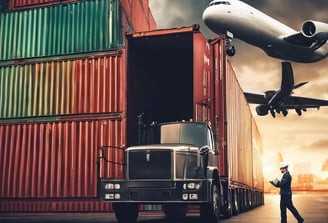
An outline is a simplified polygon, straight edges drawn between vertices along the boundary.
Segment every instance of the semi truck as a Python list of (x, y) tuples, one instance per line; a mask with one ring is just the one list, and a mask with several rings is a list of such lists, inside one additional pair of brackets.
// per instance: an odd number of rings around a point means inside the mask
[[(261, 157), (263, 150), (261, 136), (241, 88), (231, 65), (226, 56), (226, 40), (223, 35), (209, 41), (200, 33), (198, 24), (189, 27), (133, 33), (127, 34), (126, 65), (127, 78), (125, 88), (127, 92), (126, 115), (122, 118), (126, 124), (125, 144), (121, 146), (111, 145), (103, 145), (98, 147), (98, 196), (101, 201), (110, 202), (120, 223), (136, 222), (140, 205), (149, 204), (160, 204), (167, 218), (180, 218), (185, 216), (190, 205), (198, 207), (201, 218), (206, 222), (218, 222), (221, 217), (228, 218), (241, 212), (249, 210), (264, 203), (263, 191), (264, 187)], [(105, 172), (115, 168), (121, 170), (121, 177), (107, 177)], [(111, 154), (120, 154), (121, 160), (110, 161)]]
[(100, 179), (100, 197), (106, 201), (112, 202), (117, 220), (121, 223), (131, 223), (136, 221), (141, 204), (162, 204), (166, 217), (172, 219), (184, 217), (187, 211), (188, 205), (200, 205), (200, 214), (205, 222), (216, 222), (220, 214), (221, 200), (221, 185), (217, 166), (218, 158), (218, 151), (214, 141), (213, 134), (211, 128), (207, 123), (201, 122), (173, 122), (171, 123), (164, 123), (151, 127), (150, 136), (146, 137), (149, 144), (144, 141), (144, 145), (132, 146), (125, 150), (124, 179)]

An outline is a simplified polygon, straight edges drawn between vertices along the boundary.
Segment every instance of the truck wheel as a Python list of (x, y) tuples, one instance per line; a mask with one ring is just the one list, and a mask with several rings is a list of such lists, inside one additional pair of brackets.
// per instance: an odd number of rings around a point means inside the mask
[(233, 204), (232, 202), (233, 206), (233, 213), (234, 215), (238, 215), (239, 213), (239, 203), (238, 192), (236, 188), (233, 192)]
[(211, 193), (211, 202), (206, 204), (202, 204), (200, 207), (200, 213), (202, 220), (202, 222), (212, 223), (216, 223), (219, 222), (220, 212), (220, 198), (219, 187), (217, 182), (215, 182), (212, 184)]
[(224, 188), (224, 193), (226, 197), (224, 198), (225, 202), (224, 206), (223, 207), (222, 214), (223, 212), (223, 218), (227, 219), (230, 218), (231, 218), (232, 214), (232, 191), (226, 188), (226, 191)]
[(115, 211), (115, 215), (119, 223), (132, 223), (136, 222), (138, 216), (139, 210), (139, 205), (137, 204), (131, 204), (127, 203), (125, 204), (113, 204), (113, 208)]
[(185, 205), (181, 205), (181, 204), (179, 205), (164, 205), (163, 208), (165, 215), (167, 219), (180, 219), (185, 217), (187, 212), (187, 206)]

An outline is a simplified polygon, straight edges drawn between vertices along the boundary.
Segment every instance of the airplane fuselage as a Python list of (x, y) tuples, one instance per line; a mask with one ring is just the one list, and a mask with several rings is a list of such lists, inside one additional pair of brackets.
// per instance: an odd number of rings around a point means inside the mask
[(291, 44), (283, 38), (300, 33), (285, 25), (243, 2), (236, 0), (220, 1), (216, 0), (211, 3), (209, 7), (204, 10), (203, 17), (204, 23), (214, 32), (218, 34), (224, 34), (228, 31), (232, 33), (237, 38), (250, 44), (262, 49), (267, 54), (272, 57), (284, 60), (306, 63), (315, 62), (320, 60), (328, 56), (328, 45), (326, 42), (318, 47), (309, 47)]

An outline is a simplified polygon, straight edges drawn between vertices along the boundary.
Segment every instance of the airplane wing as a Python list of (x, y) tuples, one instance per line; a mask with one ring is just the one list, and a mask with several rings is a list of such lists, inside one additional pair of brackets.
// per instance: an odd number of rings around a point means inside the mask
[(281, 104), (281, 108), (289, 109), (302, 108), (318, 108), (321, 106), (328, 106), (328, 100), (324, 100), (312, 98), (308, 98), (295, 96), (288, 96), (290, 97), (285, 98), (282, 105)]
[(268, 103), (267, 99), (266, 99), (264, 94), (259, 94), (244, 92), (244, 94), (246, 98), (248, 103), (257, 104), (266, 104)]

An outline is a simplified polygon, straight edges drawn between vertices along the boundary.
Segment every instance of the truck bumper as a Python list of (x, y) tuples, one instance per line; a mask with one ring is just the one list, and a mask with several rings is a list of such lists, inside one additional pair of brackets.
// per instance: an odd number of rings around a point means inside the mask
[(199, 204), (209, 202), (211, 186), (211, 182), (207, 180), (197, 180), (165, 181), (139, 181), (111, 180), (110, 179), (106, 180), (102, 179), (97, 190), (100, 190), (100, 200), (116, 203), (125, 203), (129, 202), (136, 203), (178, 203)]

